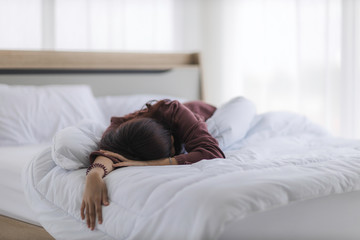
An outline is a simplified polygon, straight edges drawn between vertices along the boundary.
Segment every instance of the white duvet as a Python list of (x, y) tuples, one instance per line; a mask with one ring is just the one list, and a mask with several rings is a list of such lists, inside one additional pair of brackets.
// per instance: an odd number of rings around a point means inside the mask
[(95, 231), (90, 231), (80, 217), (80, 207), (85, 181), (85, 169), (70, 171), (64, 169), (55, 164), (50, 148), (37, 155), (25, 169), (23, 174), (27, 197), (39, 217), (40, 223), (57, 239), (147, 239), (151, 240), (172, 239), (217, 239), (227, 224), (245, 217), (255, 212), (264, 211), (298, 201), (339, 193), (360, 190), (360, 141), (333, 138), (320, 128), (298, 115), (287, 113), (269, 113), (257, 116), (252, 120), (250, 128), (245, 137), (239, 140), (225, 151), (226, 159), (204, 160), (191, 165), (175, 166), (129, 167), (116, 170), (105, 178), (109, 193), (110, 205), (103, 208), (104, 223), (96, 226)]

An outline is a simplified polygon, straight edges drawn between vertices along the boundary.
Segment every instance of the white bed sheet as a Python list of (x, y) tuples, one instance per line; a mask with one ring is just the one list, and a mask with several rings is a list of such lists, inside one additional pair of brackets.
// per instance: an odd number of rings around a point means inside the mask
[(41, 151), (50, 145), (50, 143), (42, 144), (7, 147), (0, 147), (0, 190), (1, 194), (0, 203), (0, 214), (6, 216), (30, 223), (35, 224), (40, 226), (40, 224), (37, 220), (36, 213), (31, 208), (25, 198), (23, 186), (21, 179), (21, 174), (24, 166), (40, 151)]

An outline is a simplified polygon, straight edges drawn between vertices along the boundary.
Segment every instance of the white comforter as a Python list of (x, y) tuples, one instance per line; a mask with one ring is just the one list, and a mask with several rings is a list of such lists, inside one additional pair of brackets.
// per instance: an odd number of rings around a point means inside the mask
[(49, 148), (34, 158), (24, 171), (24, 179), (26, 183), (26, 194), (34, 209), (39, 215), (39, 222), (57, 239), (176, 239), (217, 239), (226, 225), (231, 222), (245, 217), (254, 212), (264, 211), (297, 201), (360, 189), (360, 141), (339, 139), (330, 136), (320, 128), (297, 115), (285, 113), (270, 113), (255, 117), (245, 138), (240, 140), (225, 152), (227, 159), (204, 160), (192, 165), (178, 166), (129, 167), (116, 170), (105, 178), (109, 193), (110, 205), (103, 208), (104, 223), (96, 226), (95, 231), (90, 231), (80, 217), (80, 207), (85, 180), (85, 169), (70, 171), (65, 170), (54, 164)]

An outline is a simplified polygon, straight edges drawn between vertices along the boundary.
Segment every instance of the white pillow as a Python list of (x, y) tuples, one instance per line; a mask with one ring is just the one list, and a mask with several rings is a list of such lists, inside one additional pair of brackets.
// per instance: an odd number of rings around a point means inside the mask
[(106, 129), (106, 126), (98, 122), (94, 121), (84, 121), (75, 126), (67, 127), (57, 132), (53, 139), (52, 150), (52, 158), (57, 165), (67, 170), (73, 170), (82, 168), (86, 168), (90, 165), (89, 158), (90, 153), (94, 151), (98, 150), (98, 145), (101, 139), (103, 133)]
[(7, 145), (30, 144), (44, 142), (50, 142), (55, 133), (62, 128), (73, 125), (84, 119), (90, 119), (103, 122), (103, 116), (98, 106), (89, 86), (81, 85), (59, 85), (37, 86), (11, 86), (0, 83), (0, 145)]
[(181, 102), (185, 102), (185, 99), (173, 97), (173, 96), (160, 95), (142, 94), (138, 94), (136, 95), (110, 96), (102, 97), (97, 97), (97, 102), (100, 108), (104, 115), (106, 123), (109, 124), (111, 117), (116, 116), (123, 116), (130, 113), (137, 111), (144, 107), (146, 103), (152, 100), (160, 100), (164, 99), (177, 100)]
[(246, 137), (250, 141), (257, 141), (257, 139), (262, 140), (274, 137), (283, 136), (291, 136), (303, 134), (307, 134), (321, 136), (329, 135), (329, 133), (322, 127), (312, 122), (305, 116), (296, 113), (290, 112), (267, 112), (259, 115), (255, 117), (251, 127)]
[(217, 140), (221, 149), (225, 151), (227, 147), (230, 147), (234, 143), (244, 137), (250, 128), (251, 123), (256, 114), (256, 108), (254, 104), (250, 101), (243, 97), (236, 97), (223, 105), (216, 110), (213, 115), (206, 121), (209, 133)]

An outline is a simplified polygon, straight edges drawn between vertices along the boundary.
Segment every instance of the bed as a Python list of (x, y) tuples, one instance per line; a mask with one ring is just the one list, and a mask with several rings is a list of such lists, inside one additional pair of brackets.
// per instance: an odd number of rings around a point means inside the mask
[[(144, 102), (151, 99), (172, 98), (181, 101), (202, 99), (202, 81), (198, 54), (85, 53), (68, 52), (0, 51), (0, 82), (3, 86), (3, 100), (15, 88), (20, 104), (25, 92), (32, 91), (37, 96), (58, 96), (52, 104), (63, 104), (55, 101), (67, 99), (69, 104), (64, 109), (67, 121), (61, 123), (60, 127), (43, 124), (37, 133), (34, 125), (31, 135), (11, 134), (0, 147), (1, 170), (3, 196), (1, 200), (1, 230), (22, 226), (17, 238), (11, 231), (2, 231), (0, 237), (6, 239), (21, 239), (21, 233), (36, 239), (52, 239), (51, 235), (57, 239), (309, 239), (360, 239), (358, 224), (360, 217), (360, 141), (336, 138), (298, 114), (284, 112), (255, 114), (244, 131), (244, 135), (225, 149), (226, 159), (204, 160), (190, 166), (142, 167), (121, 169), (110, 174), (106, 179), (112, 201), (109, 208), (104, 208), (104, 223), (92, 231), (88, 230), (78, 214), (85, 174), (85, 167), (70, 171), (63, 168), (52, 152), (59, 132), (65, 127), (75, 125), (84, 117), (91, 121), (78, 125), (98, 138), (111, 115), (116, 112), (121, 115), (141, 107)], [(80, 113), (70, 106), (83, 106)], [(57, 118), (45, 107), (48, 117)], [(219, 115), (231, 118), (231, 111)], [(9, 103), (0, 112), (4, 117)], [(65, 86), (41, 86), (54, 83)], [(214, 121), (221, 123), (222, 116)], [(14, 110), (10, 115), (17, 118)], [(51, 98), (45, 98), (48, 105)], [(22, 85), (19, 89), (12, 85)], [(70, 121), (73, 117), (77, 122)], [(141, 179), (147, 179), (146, 184)]]
[[(201, 83), (199, 61), (199, 55), (195, 53), (117, 53), (95, 52), (65, 52), (43, 51), (0, 51), (0, 84), (28, 86), (59, 85), (85, 85), (90, 86), (98, 104), (108, 104), (110, 96), (121, 96), (117, 100), (122, 102), (128, 107), (119, 109), (119, 114), (129, 112), (133, 109), (139, 108), (147, 101), (151, 99), (172, 97), (178, 99), (186, 99), (193, 100), (201, 98)], [(21, 169), (28, 162), (40, 151), (50, 145), (52, 139), (47, 136), (42, 142), (30, 144), (18, 143), (4, 144), (4, 140), (0, 143), (1, 161), (0, 175), (2, 179), (2, 196), (0, 200), (1, 228), (0, 239), (22, 239), (26, 236), (32, 239), (53, 239), (42, 227), (35, 214), (25, 199), (21, 178)], [(108, 119), (112, 113), (104, 109), (104, 114)], [(18, 160), (9, 162), (9, 158), (15, 158)], [(8, 103), (9, 108), (15, 103)], [(84, 93), (89, 97), (93, 100), (91, 95)], [(7, 113), (1, 112), (8, 118)], [(18, 103), (21, 106), (21, 97)], [(13, 234), (15, 229), (18, 234)], [(30, 138), (27, 142), (33, 142)], [(9, 109), (0, 108), (4, 111)], [(23, 232), (18, 231), (23, 228)]]

